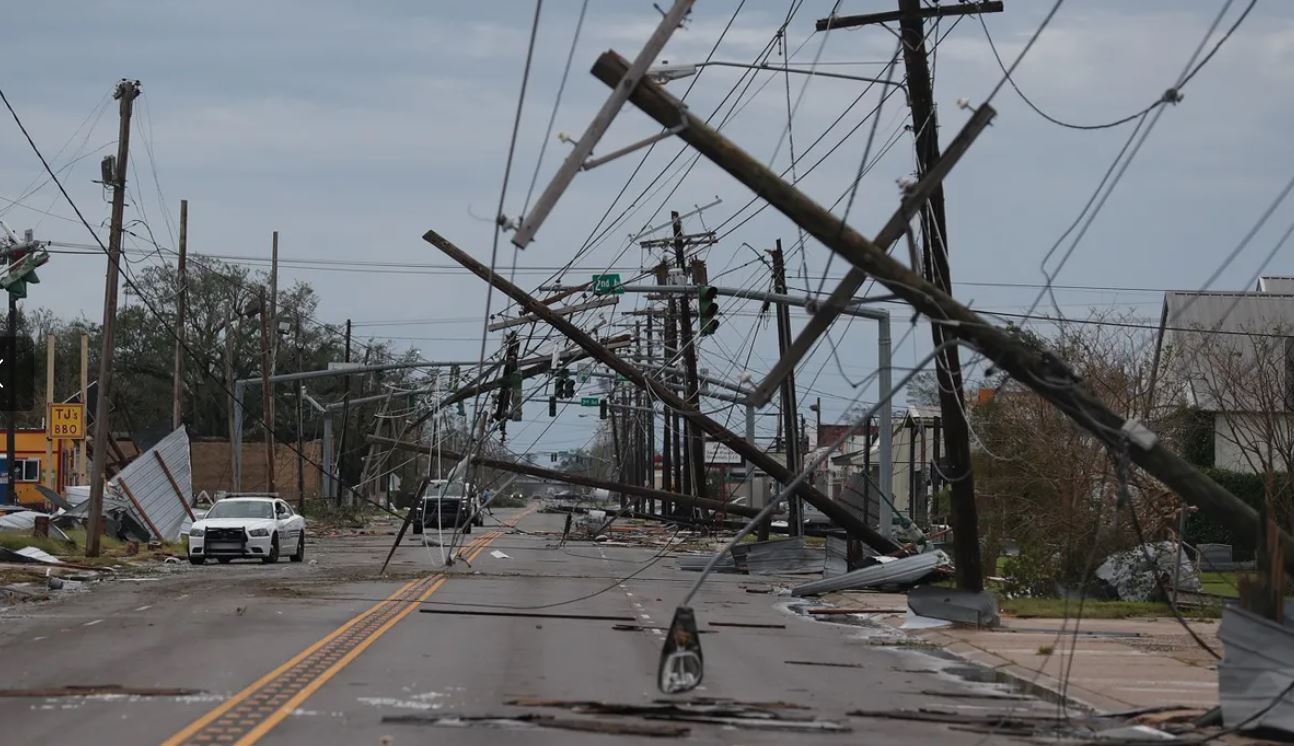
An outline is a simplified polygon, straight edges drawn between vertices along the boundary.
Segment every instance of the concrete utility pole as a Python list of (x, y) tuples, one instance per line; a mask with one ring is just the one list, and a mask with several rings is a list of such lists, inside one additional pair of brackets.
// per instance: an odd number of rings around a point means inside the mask
[(183, 378), (185, 347), (185, 323), (187, 308), (187, 285), (186, 264), (187, 242), (187, 223), (188, 205), (187, 200), (181, 200), (180, 207), (177, 272), (177, 311), (175, 329), (175, 349), (173, 379), (173, 408), (172, 429), (178, 428), (182, 424), (183, 414), (182, 398), (183, 394)]
[[(662, 489), (667, 492), (682, 492), (681, 487), (674, 480), (673, 438), (675, 415), (667, 409), (663, 412), (662, 427)], [(672, 297), (667, 302), (662, 332), (662, 358), (668, 359), (672, 353), (674, 342), (673, 309), (674, 302)], [(663, 262), (656, 267), (657, 286), (664, 286), (668, 280), (668, 265)], [(659, 509), (661, 514), (669, 514), (670, 508), (662, 503)]]
[[(798, 403), (793, 370), (783, 379), (781, 387), (781, 414), (784, 433), (783, 446), (787, 469), (793, 474), (797, 474), (801, 463), (800, 444), (797, 426)], [(776, 303), (776, 312), (779, 354), (784, 355), (788, 352), (791, 340), (790, 319), (789, 310), (785, 303)], [(787, 294), (783, 251), (780, 239), (776, 243), (776, 248), (770, 251), (773, 268), (774, 293)], [(788, 501), (789, 506), (788, 526), (793, 537), (803, 534), (802, 506), (798, 498), (792, 495)]]
[(272, 493), (276, 492), (275, 467), (275, 442), (273, 406), (273, 392), (269, 382), (273, 374), (269, 341), (269, 325), (270, 321), (266, 303), (266, 291), (263, 285), (259, 290), (260, 314), (261, 385), (262, 391), (262, 419), (265, 431), (266, 475), (267, 492)]
[(117, 154), (113, 164), (113, 190), (108, 263), (106, 276), (100, 369), (98, 379), (94, 426), (94, 436), (90, 484), (86, 549), (86, 557), (97, 557), (100, 553), (104, 484), (104, 476), (111, 430), (108, 418), (114, 347), (114, 330), (117, 311), (118, 284), (120, 268), (126, 177), (129, 151), (130, 125), (134, 100), (140, 94), (139, 82), (122, 79), (116, 86), (112, 96), (119, 101), (120, 122)]

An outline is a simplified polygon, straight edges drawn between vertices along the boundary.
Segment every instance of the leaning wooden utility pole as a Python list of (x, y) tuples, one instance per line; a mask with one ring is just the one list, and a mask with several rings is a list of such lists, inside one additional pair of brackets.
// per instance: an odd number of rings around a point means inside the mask
[[(936, 376), (947, 461), (942, 468), (951, 487), (950, 522), (954, 537), (953, 548), (958, 586), (964, 590), (982, 591), (984, 574), (980, 554), (977, 509), (971, 461), (971, 453), (959, 349), (952, 345), (936, 358)], [(929, 9), (922, 6), (921, 0), (898, 0), (898, 14), (919, 177), (924, 177), (940, 159), (937, 112), (933, 102), (932, 85), (925, 44), (924, 17), (1001, 11), (1001, 3), (987, 4), (982, 8), (969, 5)], [(950, 295), (952, 288), (948, 255), (944, 189), (940, 182), (929, 196), (920, 213), (922, 232), (922, 273), (926, 280)], [(829, 18), (819, 22), (835, 29), (873, 24), (895, 19), (891, 12), (861, 16)], [(953, 335), (943, 325), (931, 324), (933, 343), (937, 348)]]
[(270, 321), (266, 303), (266, 291), (263, 285), (259, 290), (260, 310), (261, 391), (262, 395), (262, 419), (265, 431), (266, 473), (267, 492), (272, 494), (276, 491), (275, 468), (275, 442), (273, 408), (273, 389), (270, 379), (272, 373), (269, 340), (269, 325)]
[[(499, 275), (433, 230), (428, 230), (423, 238), (454, 260), (502, 292), (525, 310), (534, 314), (587, 352), (590, 357), (605, 365), (634, 386), (648, 390), (654, 399), (678, 412), (687, 420), (781, 483), (789, 485), (795, 478), (786, 467), (712, 418), (691, 406), (668, 385), (621, 358), (568, 319), (557, 314), (520, 288)], [(852, 513), (810, 484), (801, 483), (796, 492), (836, 524), (880, 553), (890, 553), (898, 550), (899, 546), (889, 538), (881, 535)]]
[(183, 379), (185, 348), (185, 334), (184, 330), (187, 308), (187, 285), (186, 264), (187, 242), (187, 221), (188, 205), (187, 200), (181, 200), (180, 207), (177, 274), (177, 311), (175, 327), (175, 349), (173, 374), (172, 429), (178, 428), (182, 424), (183, 412), (182, 400), (183, 394)]
[[(936, 359), (936, 375), (947, 460), (944, 470), (951, 484), (950, 521), (954, 537), (953, 549), (958, 587), (964, 590), (982, 591), (984, 574), (980, 554), (977, 506), (971, 462), (971, 452), (962, 374), (958, 346), (949, 346)], [(900, 24), (919, 174), (923, 176), (940, 157), (937, 118), (924, 39), (921, 0), (898, 0), (902, 15)], [(921, 211), (923, 272), (926, 279), (950, 296), (952, 291), (948, 253), (943, 187), (939, 184)], [(952, 336), (941, 324), (930, 324), (936, 349)]]
[[(890, 256), (885, 249), (864, 237), (686, 109), (681, 102), (652, 81), (642, 81), (629, 97), (633, 104), (663, 126), (677, 129), (677, 136), (730, 174), (862, 273), (871, 277), (932, 322), (950, 328), (962, 342), (981, 352), (988, 360), (1054, 406), (1110, 449), (1127, 457), (1186, 501), (1199, 507), (1237, 533), (1250, 534), (1259, 529), (1257, 512), (1169, 449), (1141, 421), (1119, 417), (1086, 388), (1071, 369), (1053, 354), (1022, 343)], [(613, 51), (602, 54), (593, 68), (594, 76), (613, 86), (619, 80), (627, 63)], [(982, 129), (996, 113), (989, 105), (980, 105), (958, 137), (975, 128)], [(1294, 537), (1280, 530), (1286, 568), (1294, 572)]]
[(114, 346), (114, 330), (116, 317), (124, 212), (125, 188), (129, 150), (130, 126), (134, 100), (140, 93), (138, 81), (122, 80), (116, 85), (113, 95), (119, 102), (120, 123), (117, 155), (112, 164), (113, 191), (104, 304), (100, 366), (97, 387), (88, 515), (86, 548), (86, 557), (98, 557), (101, 550), (100, 534), (102, 523), (104, 480), (111, 428), (108, 418)]
[[(794, 475), (801, 467), (800, 446), (797, 423), (798, 404), (793, 369), (784, 378), (781, 385), (781, 411), (783, 426), (783, 450), (787, 467)], [(789, 349), (791, 338), (789, 307), (784, 303), (775, 303), (779, 353), (785, 355)], [(778, 238), (775, 249), (769, 252), (772, 260), (774, 292), (781, 295), (787, 294), (784, 259), (781, 242)], [(789, 501), (788, 527), (792, 536), (798, 536), (803, 534), (802, 506), (797, 498), (793, 497)]]

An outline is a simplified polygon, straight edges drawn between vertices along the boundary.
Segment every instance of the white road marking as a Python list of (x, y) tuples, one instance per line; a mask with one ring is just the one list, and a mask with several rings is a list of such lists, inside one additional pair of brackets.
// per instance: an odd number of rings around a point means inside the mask
[(97, 619), (84, 623), (83, 626), (92, 626), (101, 623), (104, 619)]
[(43, 640), (48, 638), (45, 636), (38, 636), (33, 638), (33, 641), (38, 641)]
[(143, 605), (143, 606), (136, 608), (135, 611), (140, 612), (145, 611), (153, 607), (150, 605)]
[(650, 620), (651, 618), (649, 614), (643, 613), (644, 614), (640, 614), (640, 617), (646, 620)]

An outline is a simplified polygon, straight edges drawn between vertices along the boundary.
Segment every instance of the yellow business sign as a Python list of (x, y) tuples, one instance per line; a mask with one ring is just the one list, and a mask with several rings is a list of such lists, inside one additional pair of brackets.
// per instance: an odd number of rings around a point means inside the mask
[(49, 436), (54, 439), (83, 440), (85, 436), (84, 404), (49, 404), (48, 418), (49, 428)]

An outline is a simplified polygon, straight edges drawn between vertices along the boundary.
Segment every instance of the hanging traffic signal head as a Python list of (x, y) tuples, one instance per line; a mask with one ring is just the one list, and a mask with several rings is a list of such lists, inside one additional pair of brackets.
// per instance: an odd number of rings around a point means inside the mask
[(701, 287), (699, 291), (699, 322), (698, 326), (700, 335), (712, 335), (719, 325), (717, 298), (718, 291), (716, 287), (707, 285)]
[(564, 381), (565, 391), (565, 398), (570, 399), (574, 398), (576, 391), (576, 383), (574, 379), (568, 376)]
[(549, 398), (549, 417), (557, 417), (557, 396), (552, 394)]
[(608, 404), (606, 399), (602, 399), (599, 404), (600, 408), (600, 419), (604, 420), (608, 418)]
[(27, 285), (41, 282), (34, 271), (49, 260), (49, 253), (32, 242), (12, 247), (5, 253), (6, 269), (4, 274), (0, 279), (0, 286), (16, 298), (27, 298)]

